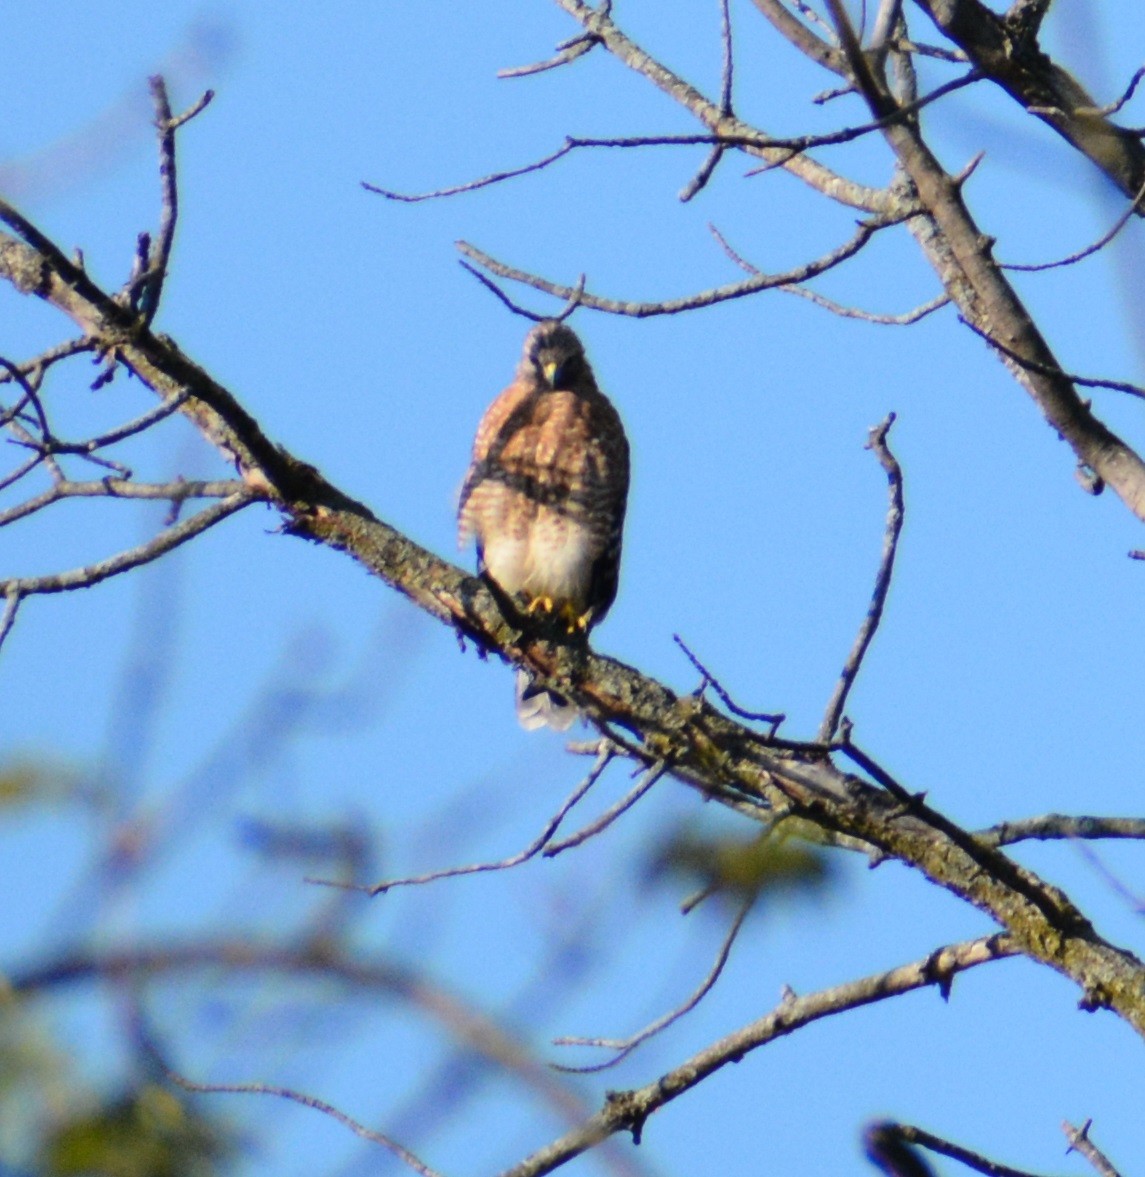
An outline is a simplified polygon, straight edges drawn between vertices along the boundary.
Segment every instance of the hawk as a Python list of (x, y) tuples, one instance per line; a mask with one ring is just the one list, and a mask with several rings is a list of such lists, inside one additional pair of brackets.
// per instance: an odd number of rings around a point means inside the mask
[[(487, 408), (477, 431), (471, 464), (461, 491), (458, 514), (460, 545), (476, 537), (479, 571), (520, 609), (571, 636), (584, 635), (604, 617), (616, 597), (629, 474), (629, 447), (618, 413), (597, 385), (580, 340), (564, 322), (545, 319), (528, 332), (514, 381)], [(567, 730), (578, 714), (575, 706), (563, 697), (536, 686), (524, 670), (517, 671), (517, 716), (523, 727)]]

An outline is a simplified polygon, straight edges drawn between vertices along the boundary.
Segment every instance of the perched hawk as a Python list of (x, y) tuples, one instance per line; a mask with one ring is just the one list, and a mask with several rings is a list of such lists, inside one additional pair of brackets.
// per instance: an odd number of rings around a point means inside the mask
[[(616, 596), (629, 471), (629, 448), (618, 413), (598, 388), (578, 336), (560, 321), (541, 321), (527, 334), (514, 382), (493, 401), (481, 421), (459, 503), (459, 539), (462, 546), (475, 535), (480, 570), (524, 611), (571, 635), (584, 634), (604, 617)], [(534, 686), (526, 672), (517, 673), (517, 715), (523, 727), (531, 729), (546, 725), (564, 731), (576, 720), (576, 707), (562, 697)]]

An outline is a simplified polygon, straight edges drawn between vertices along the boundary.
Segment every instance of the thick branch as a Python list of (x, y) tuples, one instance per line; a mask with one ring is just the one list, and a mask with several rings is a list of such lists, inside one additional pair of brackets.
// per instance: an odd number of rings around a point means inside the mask
[(1047, 124), (1101, 169), (1128, 196), (1135, 197), (1145, 182), (1145, 148), (1137, 135), (1112, 123), (1101, 108), (1072, 75), (1052, 61), (1037, 45), (1037, 22), (1030, 22), (1021, 10), (1000, 16), (976, 0), (915, 0), (939, 29), (964, 51), (977, 68), (1014, 98), (1025, 109)]

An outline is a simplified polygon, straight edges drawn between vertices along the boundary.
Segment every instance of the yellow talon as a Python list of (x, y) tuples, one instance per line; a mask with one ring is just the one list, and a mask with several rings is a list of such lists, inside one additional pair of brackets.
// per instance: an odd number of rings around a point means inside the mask
[(553, 599), (548, 596), (539, 596), (533, 598), (530, 602), (526, 610), (526, 615), (531, 615), (539, 611), (544, 613), (553, 614), (555, 606)]

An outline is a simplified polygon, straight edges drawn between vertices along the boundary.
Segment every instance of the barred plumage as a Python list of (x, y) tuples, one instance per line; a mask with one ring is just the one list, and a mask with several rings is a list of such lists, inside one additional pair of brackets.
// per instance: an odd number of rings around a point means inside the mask
[[(599, 390), (579, 339), (565, 324), (551, 320), (539, 323), (527, 335), (514, 382), (490, 405), (480, 424), (459, 504), (459, 542), (476, 536), (480, 569), (525, 612), (543, 612), (563, 621), (569, 632), (586, 631), (604, 618), (616, 595), (629, 473), (629, 448), (620, 419), (610, 401)], [(576, 709), (561, 697), (536, 689), (526, 676), (518, 681), (518, 716), (523, 726), (567, 729), (576, 717)]]

